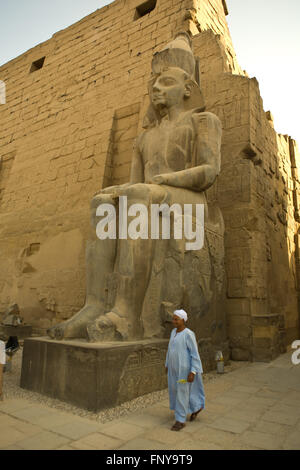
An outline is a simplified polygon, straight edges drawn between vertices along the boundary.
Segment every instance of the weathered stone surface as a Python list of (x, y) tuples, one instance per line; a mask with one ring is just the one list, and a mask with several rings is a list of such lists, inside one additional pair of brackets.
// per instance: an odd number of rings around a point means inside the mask
[[(86, 409), (96, 411), (114, 406), (133, 399), (144, 394), (163, 389), (167, 387), (167, 379), (165, 371), (165, 361), (168, 344), (168, 340), (145, 340), (132, 342), (88, 343), (84, 340), (55, 341), (45, 337), (25, 339), (24, 345), (21, 380), (21, 387), (30, 390), (73, 404)], [(199, 352), (201, 357), (204, 373), (216, 368), (215, 357), (215, 346), (209, 340), (199, 341)], [(229, 346), (224, 343), (218, 346), (223, 352), (225, 364), (229, 363)]]
[(9, 326), (1, 325), (0, 323), (0, 335), (2, 335), (7, 338), (11, 336), (13, 337), (17, 337), (18, 339), (22, 339), (30, 337), (32, 333), (32, 327), (29, 325)]
[[(0, 134), (0, 229), (0, 310), (4, 312), (11, 303), (18, 302), (25, 320), (36, 328), (46, 329), (73, 316), (83, 305), (85, 297), (85, 242), (92, 237), (89, 225), (89, 201), (98, 188), (129, 182), (132, 143), (142, 128), (143, 118), (149, 103), (145, 94), (153, 52), (160, 50), (173, 36), (175, 30), (191, 31), (201, 85), (208, 111), (219, 116), (223, 126), (221, 172), (215, 185), (207, 191), (208, 200), (215, 201), (222, 208), (225, 224), (225, 271), (227, 276), (226, 299), (221, 306), (229, 325), (233, 357), (253, 358), (251, 348), (237, 330), (251, 324), (251, 315), (267, 315), (280, 312), (285, 318), (285, 327), (279, 331), (281, 352), (294, 339), (299, 339), (299, 297), (300, 281), (299, 230), (299, 154), (295, 140), (275, 133), (271, 112), (265, 113), (257, 81), (248, 77), (238, 64), (228, 29), (223, 0), (188, 0), (180, 1), (161, 0), (150, 14), (134, 20), (137, 2), (126, 5), (118, 0), (90, 15), (0, 68), (0, 77), (7, 85), (7, 104), (0, 106), (1, 129)], [(30, 64), (34, 63), (46, 56), (43, 67), (30, 74)], [(210, 332), (205, 328), (201, 338), (210, 337)], [(110, 279), (109, 286), (115, 286), (115, 279)]]
[[(205, 193), (215, 182), (221, 168), (221, 122), (215, 114), (204, 112), (205, 106), (197, 75), (197, 62), (192, 50), (192, 42), (187, 32), (179, 32), (171, 42), (153, 56), (149, 88), (150, 104), (144, 119), (144, 131), (138, 136), (132, 158), (130, 179), (129, 183), (107, 187), (94, 196), (91, 202), (91, 221), (97, 232), (97, 209), (102, 204), (110, 204), (119, 220), (123, 215), (121, 198), (127, 199), (125, 211), (135, 204), (141, 204), (146, 211), (147, 230), (146, 237), (132, 239), (127, 233), (127, 221), (118, 229), (126, 234), (88, 242), (86, 264), (87, 276), (85, 305), (74, 317), (48, 330), (49, 336), (56, 339), (77, 338), (88, 338), (93, 341), (133, 340), (168, 336), (172, 312), (181, 306), (189, 312), (189, 326), (202, 335), (210, 335), (215, 344), (226, 340), (226, 327), (225, 314), (221, 308), (224, 298), (224, 226), (222, 214), (216, 203), (207, 202)], [(158, 229), (157, 238), (152, 235), (153, 226), (152, 211), (154, 203), (159, 207), (176, 207), (180, 213), (180, 237), (175, 237), (175, 224), (172, 217), (172, 228), (167, 239)], [(191, 244), (182, 226), (192, 222), (195, 228), (196, 204), (204, 209), (205, 226), (202, 245), (198, 226), (196, 240)], [(194, 211), (187, 222), (186, 205), (192, 207)], [(165, 224), (165, 213), (159, 219)], [(129, 132), (124, 125), (123, 133)], [(197, 239), (198, 247), (194, 247)]]
[(2, 324), (6, 326), (16, 326), (21, 324), (23, 320), (20, 316), (20, 312), (19, 307), (17, 304), (13, 304), (15, 305), (10, 306), (6, 312), (4, 314), (3, 321), (2, 319)]
[(166, 388), (167, 381), (164, 367), (168, 341), (164, 340), (117, 343), (104, 343), (90, 344), (84, 341), (56, 341), (45, 338), (31, 338), (25, 340), (24, 345), (21, 381), (21, 387), (47, 395), (89, 410), (97, 411), (105, 408), (112, 407), (148, 393)]

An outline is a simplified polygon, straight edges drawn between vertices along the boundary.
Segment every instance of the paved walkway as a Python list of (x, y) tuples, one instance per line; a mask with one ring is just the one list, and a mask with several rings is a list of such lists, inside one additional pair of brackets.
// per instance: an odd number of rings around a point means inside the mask
[(296, 366), (291, 363), (291, 353), (287, 353), (269, 364), (260, 363), (248, 364), (213, 381), (206, 384), (207, 406), (195, 422), (189, 423), (181, 432), (173, 432), (169, 430), (173, 422), (173, 415), (168, 408), (168, 401), (164, 401), (137, 413), (133, 413), (121, 419), (102, 424), (41, 405), (35, 405), (23, 399), (11, 399), (0, 403), (0, 449), (12, 450), (23, 449), (49, 449), (72, 450), (76, 449), (105, 450), (150, 450), (237, 449), (300, 449), (300, 365)]

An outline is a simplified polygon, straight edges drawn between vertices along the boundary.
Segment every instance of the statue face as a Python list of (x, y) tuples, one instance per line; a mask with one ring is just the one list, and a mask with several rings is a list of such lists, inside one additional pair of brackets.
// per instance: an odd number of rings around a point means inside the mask
[(151, 99), (152, 103), (155, 108), (159, 108), (164, 107), (169, 108), (178, 105), (182, 104), (184, 99), (189, 96), (189, 87), (186, 81), (186, 76), (185, 72), (180, 69), (174, 68), (170, 68), (160, 74), (156, 77), (152, 83), (152, 86), (150, 90)]

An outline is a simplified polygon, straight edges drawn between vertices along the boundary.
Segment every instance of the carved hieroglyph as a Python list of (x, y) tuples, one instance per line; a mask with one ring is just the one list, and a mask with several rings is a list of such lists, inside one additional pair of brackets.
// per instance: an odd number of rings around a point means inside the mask
[(188, 33), (179, 33), (171, 43), (153, 57), (152, 74), (149, 85), (150, 106), (144, 121), (144, 130), (137, 140), (133, 155), (130, 182), (124, 185), (108, 187), (100, 191), (91, 201), (91, 212), (92, 224), (96, 227), (96, 209), (102, 203), (114, 204), (118, 212), (119, 196), (127, 196), (128, 204), (141, 203), (148, 207), (152, 204), (203, 204), (205, 208), (205, 240), (202, 250), (186, 251), (185, 239), (156, 240), (148, 239), (130, 240), (111, 239), (88, 241), (86, 253), (87, 282), (86, 289), (86, 303), (80, 312), (67, 321), (56, 326), (48, 331), (50, 337), (58, 339), (84, 337), (92, 341), (128, 340), (156, 337), (164, 337), (174, 309), (183, 306), (195, 317), (200, 317), (208, 312), (213, 302), (217, 302), (223, 288), (223, 265), (224, 253), (223, 242), (224, 226), (221, 212), (214, 204), (207, 204), (205, 191), (213, 185), (220, 171), (221, 123), (215, 114), (206, 112), (199, 82), (199, 65), (193, 54), (191, 41)]

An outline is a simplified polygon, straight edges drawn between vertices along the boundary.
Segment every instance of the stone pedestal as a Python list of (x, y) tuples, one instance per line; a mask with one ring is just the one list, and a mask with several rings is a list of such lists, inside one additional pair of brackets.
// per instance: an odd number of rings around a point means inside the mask
[(10, 337), (10, 336), (19, 338), (18, 339), (18, 340), (22, 340), (23, 339), (31, 336), (32, 332), (32, 326), (28, 325), (17, 325), (19, 326), (5, 325), (1, 324), (0, 327), (0, 333), (5, 336)]
[(33, 391), (46, 395), (94, 412), (114, 406), (151, 392), (167, 388), (167, 378), (165, 372), (165, 361), (168, 344), (168, 340), (145, 340), (132, 342), (94, 343), (89, 343), (84, 340), (57, 341), (41, 337), (25, 339), (24, 346), (21, 380), (21, 387)]
[[(167, 388), (167, 377), (165, 373), (165, 362), (169, 339), (145, 340), (130, 342), (90, 343), (84, 340), (66, 340), (62, 341), (52, 340), (46, 337), (24, 339), (24, 346), (21, 379), (21, 387), (77, 406), (94, 412), (119, 405), (140, 396)], [(228, 344), (224, 343), (218, 347), (214, 346), (210, 338), (200, 340), (198, 344), (204, 372), (216, 369), (215, 355), (216, 349), (222, 349), (225, 363), (228, 364), (229, 354)]]
[(284, 315), (276, 314), (271, 314), (267, 315), (256, 315), (252, 317), (252, 334), (253, 338), (252, 359), (253, 361), (262, 362), (269, 362), (275, 359), (282, 353), (286, 353), (286, 343), (285, 332)]

